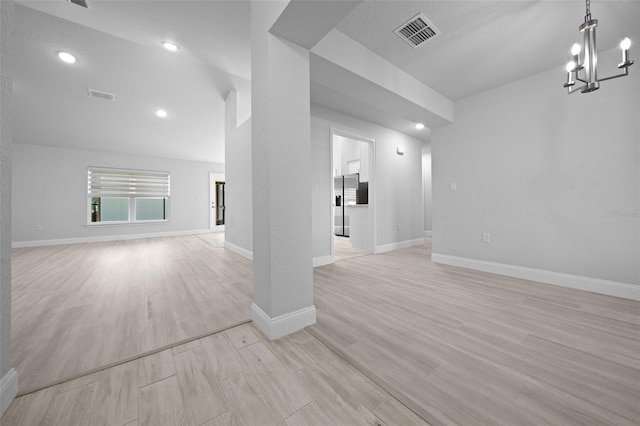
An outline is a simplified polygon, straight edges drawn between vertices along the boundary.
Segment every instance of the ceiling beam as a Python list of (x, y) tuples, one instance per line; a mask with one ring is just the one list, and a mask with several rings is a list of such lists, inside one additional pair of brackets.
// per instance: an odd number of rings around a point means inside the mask
[(399, 119), (422, 123), (431, 129), (454, 121), (453, 102), (339, 31), (334, 29), (311, 50), (311, 81), (346, 96), (385, 111)]
[(309, 50), (313, 47), (360, 4), (363, 0), (322, 1), (292, 0), (287, 5), (282, 13), (269, 31), (275, 35), (285, 39)]

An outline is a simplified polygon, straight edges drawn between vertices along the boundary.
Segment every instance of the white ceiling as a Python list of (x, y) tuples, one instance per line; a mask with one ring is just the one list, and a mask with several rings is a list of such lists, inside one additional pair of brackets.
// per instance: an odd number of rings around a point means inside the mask
[[(224, 96), (231, 87), (237, 89), (241, 97), (250, 93), (250, 4), (244, 0), (159, 1), (155, 0), (89, 0), (89, 10), (61, 0), (34, 1), (17, 0), (16, 21), (14, 92), (15, 138), (17, 142), (216, 162), (224, 162)], [(336, 28), (438, 92), (454, 100), (552, 68), (558, 67), (559, 90), (564, 78), (563, 70), (571, 44), (579, 39), (577, 28), (584, 16), (583, 0), (561, 1), (370, 1), (361, 2)], [(357, 99), (344, 96), (339, 87), (345, 76), (312, 70), (312, 77), (322, 75), (322, 81), (312, 82), (311, 101), (400, 130), (408, 127), (417, 119), (402, 114), (403, 108), (380, 108), (370, 96)], [(613, 48), (624, 35), (640, 41), (640, 1), (592, 0), (592, 15), (599, 20), (598, 50)], [(395, 28), (422, 11), (443, 34), (416, 49), (410, 47), (392, 32)], [(117, 101), (112, 103), (87, 97), (87, 87), (115, 93)], [(63, 48), (79, 57), (75, 65), (62, 64), (54, 55)], [(176, 54), (165, 51), (159, 44), (164, 40), (173, 40), (182, 47)], [(170, 112), (166, 120), (155, 118), (154, 111), (161, 106)], [(428, 132), (401, 130), (423, 140), (429, 138)], [(637, 56), (637, 43), (631, 54)]]
[[(538, 1), (432, 1), (423, 1), (364, 1), (338, 25), (337, 29), (446, 97), (455, 100), (555, 67), (559, 68), (559, 80), (563, 79), (562, 70), (570, 58), (569, 51), (573, 43), (582, 41), (577, 27), (584, 21), (585, 0), (560, 1), (556, 0)], [(625, 36), (640, 42), (640, 1), (591, 0), (591, 16), (599, 20), (597, 39), (599, 51), (615, 47)], [(414, 50), (392, 31), (422, 11), (442, 34), (429, 40)]]
[[(249, 27), (249, 10), (246, 2), (175, 2), (89, 1), (90, 9), (85, 9), (62, 0), (52, 0), (45, 2), (21, 2), (16, 5), (15, 67), (14, 78), (14, 137), (16, 142), (224, 163), (224, 95), (233, 88), (246, 93), (250, 91), (250, 81), (244, 77), (250, 72)], [(88, 96), (87, 88), (115, 93), (116, 102), (93, 99)], [(77, 64), (63, 64), (56, 56), (58, 50), (67, 50), (78, 58)], [(182, 48), (176, 53), (167, 52), (159, 43), (164, 40), (173, 40)], [(165, 119), (156, 118), (155, 111), (159, 108), (167, 109), (169, 116)]]
[(86, 0), (90, 8), (83, 8), (69, 3), (65, 0), (48, 0), (42, 1), (18, 0), (18, 2), (36, 10), (92, 28), (119, 38), (125, 39), (153, 49), (157, 49), (159, 40), (171, 40), (182, 46), (180, 53), (182, 59), (190, 59), (246, 79), (250, 79), (250, 2), (242, 0)]

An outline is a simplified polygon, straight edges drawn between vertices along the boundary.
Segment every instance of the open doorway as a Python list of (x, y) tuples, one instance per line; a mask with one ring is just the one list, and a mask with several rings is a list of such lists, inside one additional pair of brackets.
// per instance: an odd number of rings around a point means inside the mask
[(374, 141), (342, 130), (332, 129), (331, 145), (332, 159), (332, 200), (331, 223), (331, 253), (333, 262), (361, 256), (374, 252), (375, 242), (375, 212), (374, 207), (375, 199), (373, 195), (374, 165)]
[(210, 173), (209, 176), (210, 220), (210, 230), (213, 232), (224, 232), (225, 228), (225, 212), (226, 208), (225, 201), (225, 175), (217, 173)]

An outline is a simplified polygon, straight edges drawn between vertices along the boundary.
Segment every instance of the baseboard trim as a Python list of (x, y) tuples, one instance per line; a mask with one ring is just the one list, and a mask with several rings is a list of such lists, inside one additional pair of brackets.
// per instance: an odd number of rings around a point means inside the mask
[(224, 246), (224, 248), (229, 250), (237, 254), (250, 260), (253, 260), (253, 252), (248, 250), (229, 242), (225, 241)]
[(424, 244), (424, 238), (417, 238), (419, 239), (408, 240), (399, 242), (376, 246), (374, 253), (377, 254), (395, 250), (414, 246)]
[(424, 233), (425, 237), (431, 237), (432, 235), (432, 231), (430, 230), (425, 230)]
[(326, 265), (331, 264), (333, 261), (331, 254), (327, 256), (323, 256), (315, 257), (313, 259), (313, 268)]
[(61, 239), (24, 241), (12, 242), (12, 248), (17, 248), (34, 247), (60, 245), (104, 242), (151, 238), (176, 236), (193, 235), (208, 233), (212, 232), (207, 229), (198, 229), (194, 230), (175, 231), (133, 234), (110, 235), (104, 236), (82, 237)]
[(269, 317), (260, 307), (253, 303), (251, 309), (251, 317), (254, 324), (269, 340), (275, 340), (300, 330), (316, 323), (316, 309), (314, 305), (292, 312), (272, 318)]
[(12, 367), (0, 380), (0, 416), (4, 414), (7, 409), (16, 396), (18, 391), (18, 378), (16, 370)]
[(598, 293), (618, 297), (635, 300), (640, 300), (640, 286), (635, 285), (556, 272), (512, 265), (434, 253), (431, 256), (432, 262), (482, 271), (550, 284)]

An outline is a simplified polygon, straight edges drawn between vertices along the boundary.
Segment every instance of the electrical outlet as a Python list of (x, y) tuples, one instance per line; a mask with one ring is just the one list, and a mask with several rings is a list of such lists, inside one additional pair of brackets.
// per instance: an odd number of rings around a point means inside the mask
[(319, 184), (314, 184), (313, 189), (314, 192), (317, 193), (319, 192)]
[(38, 224), (37, 226), (36, 224), (36, 229), (37, 231), (41, 231), (43, 230), (43, 226), (42, 224)]
[(482, 235), (482, 239), (483, 243), (490, 243), (491, 241), (491, 234), (489, 233), (483, 233)]
[(397, 230), (400, 230), (401, 228), (401, 226), (399, 222), (397, 225)]
[(449, 185), (449, 191), (452, 192), (456, 192), (457, 190), (457, 186), (455, 182), (451, 182)]

